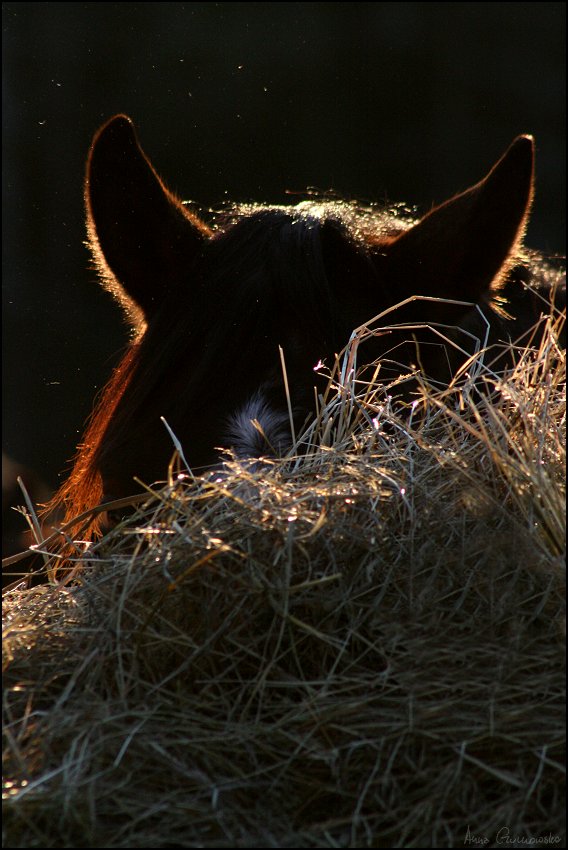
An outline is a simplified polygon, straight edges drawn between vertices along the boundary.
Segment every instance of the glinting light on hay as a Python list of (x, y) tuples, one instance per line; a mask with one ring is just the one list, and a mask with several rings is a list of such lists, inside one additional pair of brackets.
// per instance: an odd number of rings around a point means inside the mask
[(505, 382), (477, 360), (443, 393), (424, 387), (422, 400), (403, 415), (394, 410), (377, 368), (359, 375), (338, 363), (314, 424), (305, 430), (287, 457), (253, 464), (234, 458), (202, 478), (171, 472), (165, 488), (147, 491), (138, 511), (78, 557), (74, 581), (13, 592), (5, 597), (5, 834), (9, 846), (100, 846), (313, 847), (460, 846), (469, 833), (496, 847), (503, 830), (522, 839), (549, 834), (563, 843), (564, 664), (563, 660), (564, 358), (551, 325), (538, 349), (527, 350)]

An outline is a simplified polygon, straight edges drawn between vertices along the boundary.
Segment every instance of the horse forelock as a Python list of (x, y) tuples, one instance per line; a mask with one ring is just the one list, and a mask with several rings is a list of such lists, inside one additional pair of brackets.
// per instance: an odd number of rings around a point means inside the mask
[(228, 417), (224, 435), (238, 458), (256, 458), (266, 455), (282, 455), (291, 445), (291, 434), (288, 413), (273, 407), (268, 400), (262, 389), (258, 389), (247, 401)]

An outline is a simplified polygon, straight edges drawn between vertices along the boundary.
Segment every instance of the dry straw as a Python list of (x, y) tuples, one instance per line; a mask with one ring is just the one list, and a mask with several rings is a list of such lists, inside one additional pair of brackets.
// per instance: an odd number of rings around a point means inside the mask
[(11, 591), (4, 597), (4, 840), (8, 847), (456, 847), (478, 840), (485, 846), (564, 845), (564, 704), (563, 619), (565, 360), (556, 343), (559, 323), (551, 317), (540, 345), (524, 350), (506, 379), (494, 374), (483, 352), (472, 358), (449, 389), (436, 392), (418, 375), (410, 376), (421, 399), (403, 410), (394, 408), (379, 365), (356, 371), (356, 355), (371, 329), (358, 329), (318, 403), (318, 415), (286, 458), (256, 463), (228, 459), (224, 469), (200, 478), (177, 474), (174, 461), (165, 487), (147, 490), (137, 512), (77, 558), (76, 569), (58, 582), (51, 557), (49, 585)]

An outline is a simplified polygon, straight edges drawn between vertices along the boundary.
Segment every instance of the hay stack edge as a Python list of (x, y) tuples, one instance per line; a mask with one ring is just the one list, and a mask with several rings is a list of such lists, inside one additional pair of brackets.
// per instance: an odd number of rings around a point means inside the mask
[(13, 589), (4, 596), (4, 847), (457, 847), (481, 841), (483, 846), (564, 846), (564, 674), (565, 359), (556, 342), (559, 324), (552, 318), (539, 350), (527, 349), (515, 370), (502, 382), (479, 357), (471, 361), (452, 387), (442, 392), (422, 384), (421, 399), (402, 412), (394, 410), (378, 369), (356, 373), (342, 366), (353, 361), (355, 341), (331, 379), (318, 416), (287, 458), (254, 463), (228, 458), (224, 468), (199, 478), (181, 473), (174, 457), (165, 487), (148, 489), (136, 512), (86, 551), (77, 536), (71, 570), (57, 571), (57, 556), (45, 548), (49, 581), (39, 587)]

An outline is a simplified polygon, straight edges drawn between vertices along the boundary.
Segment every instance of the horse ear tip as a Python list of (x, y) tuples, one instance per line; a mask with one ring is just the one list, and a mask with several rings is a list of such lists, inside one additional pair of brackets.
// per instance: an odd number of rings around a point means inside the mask
[(124, 113), (118, 113), (108, 120), (106, 126), (111, 126), (117, 127), (121, 126), (126, 128), (127, 127), (131, 129), (135, 128), (132, 120), (129, 116)]
[(535, 138), (530, 134), (521, 134), (512, 143), (508, 152), (510, 154), (515, 154), (520, 156), (533, 158), (535, 150)]
[(106, 143), (110, 142), (115, 143), (129, 144), (136, 143), (136, 133), (134, 124), (127, 114), (116, 114), (104, 123), (95, 134), (94, 143), (100, 144), (102, 139)]
[(528, 148), (534, 148), (535, 144), (535, 140), (533, 134), (521, 134), (514, 140), (513, 145), (517, 145), (522, 146)]
[(495, 165), (488, 176), (496, 174), (507, 176), (523, 174), (526, 175), (527, 180), (532, 180), (535, 155), (535, 144), (533, 136), (528, 134), (524, 134), (516, 137), (509, 147)]
[(102, 124), (98, 131), (98, 135), (110, 133), (115, 135), (120, 134), (127, 134), (132, 135), (135, 131), (134, 123), (128, 115), (120, 113), (115, 115)]

